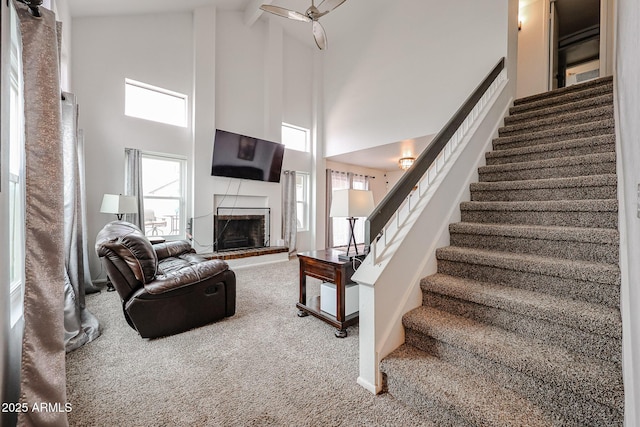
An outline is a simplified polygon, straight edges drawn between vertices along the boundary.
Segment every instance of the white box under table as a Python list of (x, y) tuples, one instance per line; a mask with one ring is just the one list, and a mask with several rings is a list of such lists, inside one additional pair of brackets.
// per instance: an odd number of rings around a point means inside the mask
[[(320, 300), (321, 310), (334, 316), (336, 316), (337, 297), (336, 292), (336, 285), (328, 282), (324, 282), (321, 284), (320, 295)], [(359, 311), (359, 288), (357, 283), (351, 283), (346, 285), (345, 292), (345, 317)]]

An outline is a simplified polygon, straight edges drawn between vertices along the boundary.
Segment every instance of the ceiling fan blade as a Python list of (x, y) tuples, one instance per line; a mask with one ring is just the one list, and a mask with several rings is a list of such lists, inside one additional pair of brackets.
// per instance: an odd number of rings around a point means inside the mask
[(276, 15), (290, 19), (306, 22), (310, 22), (312, 20), (302, 13), (280, 7), (271, 5), (261, 5), (260, 8), (262, 10)]
[(313, 20), (312, 29), (313, 34), (316, 44), (320, 50), (326, 49), (328, 44), (326, 34), (321, 24), (317, 20)]
[(324, 15), (328, 13), (339, 6), (347, 0), (323, 0), (317, 7), (318, 10), (321, 15)]

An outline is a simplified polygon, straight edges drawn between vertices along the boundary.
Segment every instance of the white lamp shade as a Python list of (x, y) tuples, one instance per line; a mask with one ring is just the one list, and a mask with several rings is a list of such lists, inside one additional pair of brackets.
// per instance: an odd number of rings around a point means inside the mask
[(118, 214), (133, 213), (137, 213), (137, 200), (135, 196), (127, 196), (111, 194), (104, 194), (100, 211), (101, 213)]
[(330, 217), (344, 217), (348, 218), (355, 217), (367, 217), (373, 211), (374, 207), (373, 193), (368, 190), (363, 190), (345, 189), (343, 190), (335, 190), (332, 194), (332, 200), (330, 212)]

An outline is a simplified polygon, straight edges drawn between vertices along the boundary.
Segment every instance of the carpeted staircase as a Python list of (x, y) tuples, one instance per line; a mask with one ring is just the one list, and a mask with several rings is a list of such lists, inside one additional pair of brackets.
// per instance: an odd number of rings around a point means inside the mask
[(437, 250), (438, 273), (422, 279), (423, 305), (403, 316), (407, 341), (380, 363), (388, 392), (439, 425), (512, 426), (622, 426), (624, 403), (621, 362), (621, 337), (618, 214), (612, 78), (605, 78), (517, 100), (486, 157), (487, 165), (479, 169), (479, 182), (471, 184), (471, 201), (460, 204), (462, 222), (450, 225), (450, 246)]

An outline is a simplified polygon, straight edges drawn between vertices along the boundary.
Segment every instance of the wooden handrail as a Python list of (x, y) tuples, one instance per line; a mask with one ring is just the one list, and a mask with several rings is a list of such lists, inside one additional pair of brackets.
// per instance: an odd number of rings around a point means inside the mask
[(384, 227), (390, 220), (436, 159), (454, 134), (455, 134), (466, 118), (496, 78), (503, 71), (505, 58), (503, 57), (483, 81), (467, 99), (443, 128), (434, 138), (429, 145), (418, 157), (414, 163), (406, 172), (387, 195), (382, 200), (365, 222), (365, 253), (368, 253), (373, 239), (380, 235)]

